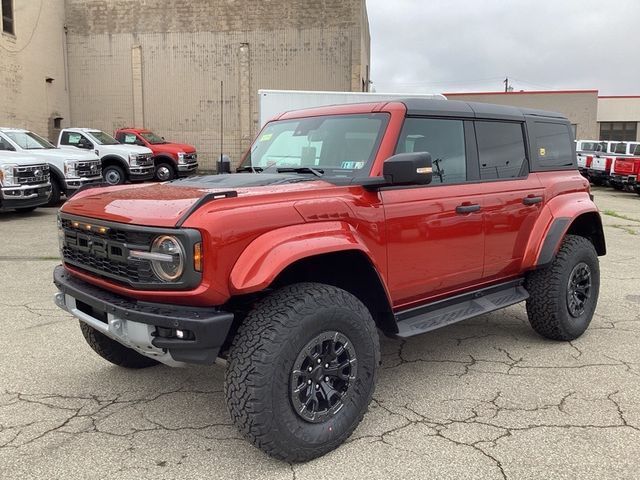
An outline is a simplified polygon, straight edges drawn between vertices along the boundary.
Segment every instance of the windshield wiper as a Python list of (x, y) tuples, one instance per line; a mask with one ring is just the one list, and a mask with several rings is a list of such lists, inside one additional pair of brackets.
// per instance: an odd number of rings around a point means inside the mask
[(305, 174), (303, 173), (311, 173), (318, 177), (323, 176), (325, 170), (320, 169), (316, 169), (312, 167), (282, 167), (277, 169), (277, 173), (292, 172)]

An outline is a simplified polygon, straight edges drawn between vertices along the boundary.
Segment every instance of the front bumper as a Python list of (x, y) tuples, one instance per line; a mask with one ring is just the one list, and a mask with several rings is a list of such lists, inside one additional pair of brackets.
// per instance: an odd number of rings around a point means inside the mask
[(129, 167), (129, 175), (131, 181), (143, 181), (150, 180), (154, 178), (155, 170), (155, 166), (153, 165), (141, 167), (137, 166), (133, 166)]
[[(211, 364), (215, 361), (231, 327), (234, 317), (232, 313), (220, 311), (213, 308), (176, 306), (167, 304), (143, 302), (123, 297), (81, 281), (66, 271), (60, 264), (54, 271), (54, 282), (59, 291), (54, 298), (57, 305), (105, 335), (141, 354), (171, 366), (179, 366), (185, 363)], [(192, 332), (193, 339), (167, 338), (164, 332), (178, 330)]]
[(25, 185), (14, 187), (3, 187), (0, 191), (0, 208), (4, 209), (25, 208), (35, 207), (47, 204), (51, 195), (51, 185), (48, 183), (33, 185)]
[(80, 188), (86, 185), (103, 182), (103, 179), (101, 175), (98, 175), (93, 177), (67, 178), (65, 179), (66, 189), (65, 191), (68, 196), (74, 193)]
[(192, 163), (188, 163), (182, 164), (178, 163), (177, 166), (178, 172), (178, 176), (182, 177), (191, 175), (196, 173), (196, 171), (198, 167), (198, 162), (194, 162)]

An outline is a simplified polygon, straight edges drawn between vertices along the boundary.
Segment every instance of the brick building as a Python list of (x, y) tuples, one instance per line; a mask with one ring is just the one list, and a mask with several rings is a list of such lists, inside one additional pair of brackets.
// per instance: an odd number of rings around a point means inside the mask
[[(235, 162), (250, 142), (258, 126), (257, 89), (278, 89), (367, 91), (369, 82), (370, 40), (365, 0), (325, 0), (318, 2), (299, 0), (96, 0), (36, 0), (27, 2), (15, 1), (15, 34), (4, 33), (0, 39), (0, 89), (10, 88), (9, 96), (19, 96), (23, 102), (13, 106), (0, 105), (0, 123), (27, 127), (49, 136), (55, 135), (54, 126), (91, 126), (111, 132), (122, 126), (145, 126), (168, 138), (194, 144), (200, 150), (203, 168), (212, 169), (222, 141), (224, 150)], [(57, 91), (47, 103), (41, 100), (45, 75), (56, 79), (45, 87)], [(4, 49), (20, 50), (27, 44), (31, 26), (35, 32), (34, 41), (22, 51), (5, 55)], [(2, 4), (12, 5), (12, 0), (2, 0)], [(42, 62), (52, 66), (35, 68)], [(220, 138), (222, 118), (224, 138)]]

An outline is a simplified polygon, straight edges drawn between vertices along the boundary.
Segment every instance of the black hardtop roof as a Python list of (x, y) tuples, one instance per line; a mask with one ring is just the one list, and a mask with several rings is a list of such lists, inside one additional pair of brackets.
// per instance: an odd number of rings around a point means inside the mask
[(425, 116), (449, 116), (475, 118), (515, 120), (524, 120), (526, 116), (544, 117), (563, 120), (567, 120), (566, 116), (560, 113), (541, 110), (532, 109), (486, 103), (460, 101), (456, 100), (429, 99), (415, 98), (408, 98), (397, 100), (406, 106), (408, 115)]

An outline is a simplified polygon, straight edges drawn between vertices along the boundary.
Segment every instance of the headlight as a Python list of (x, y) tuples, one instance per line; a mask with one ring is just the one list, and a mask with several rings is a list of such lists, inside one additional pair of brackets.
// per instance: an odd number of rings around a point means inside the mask
[(14, 181), (14, 167), (18, 166), (14, 164), (5, 164), (0, 167), (0, 179), (4, 186), (9, 186), (18, 185)]
[(136, 154), (129, 154), (129, 162), (131, 166), (137, 166), (138, 164), (138, 155)]
[(180, 164), (184, 164), (185, 162), (185, 152), (178, 152), (178, 161)]
[(151, 260), (152, 268), (157, 277), (164, 281), (170, 282), (178, 280), (181, 276), (184, 270), (184, 250), (178, 239), (172, 236), (164, 235), (155, 239), (151, 249), (151, 253), (160, 254), (161, 258)]
[(77, 177), (77, 161), (67, 160), (64, 163), (64, 172), (66, 177)]

